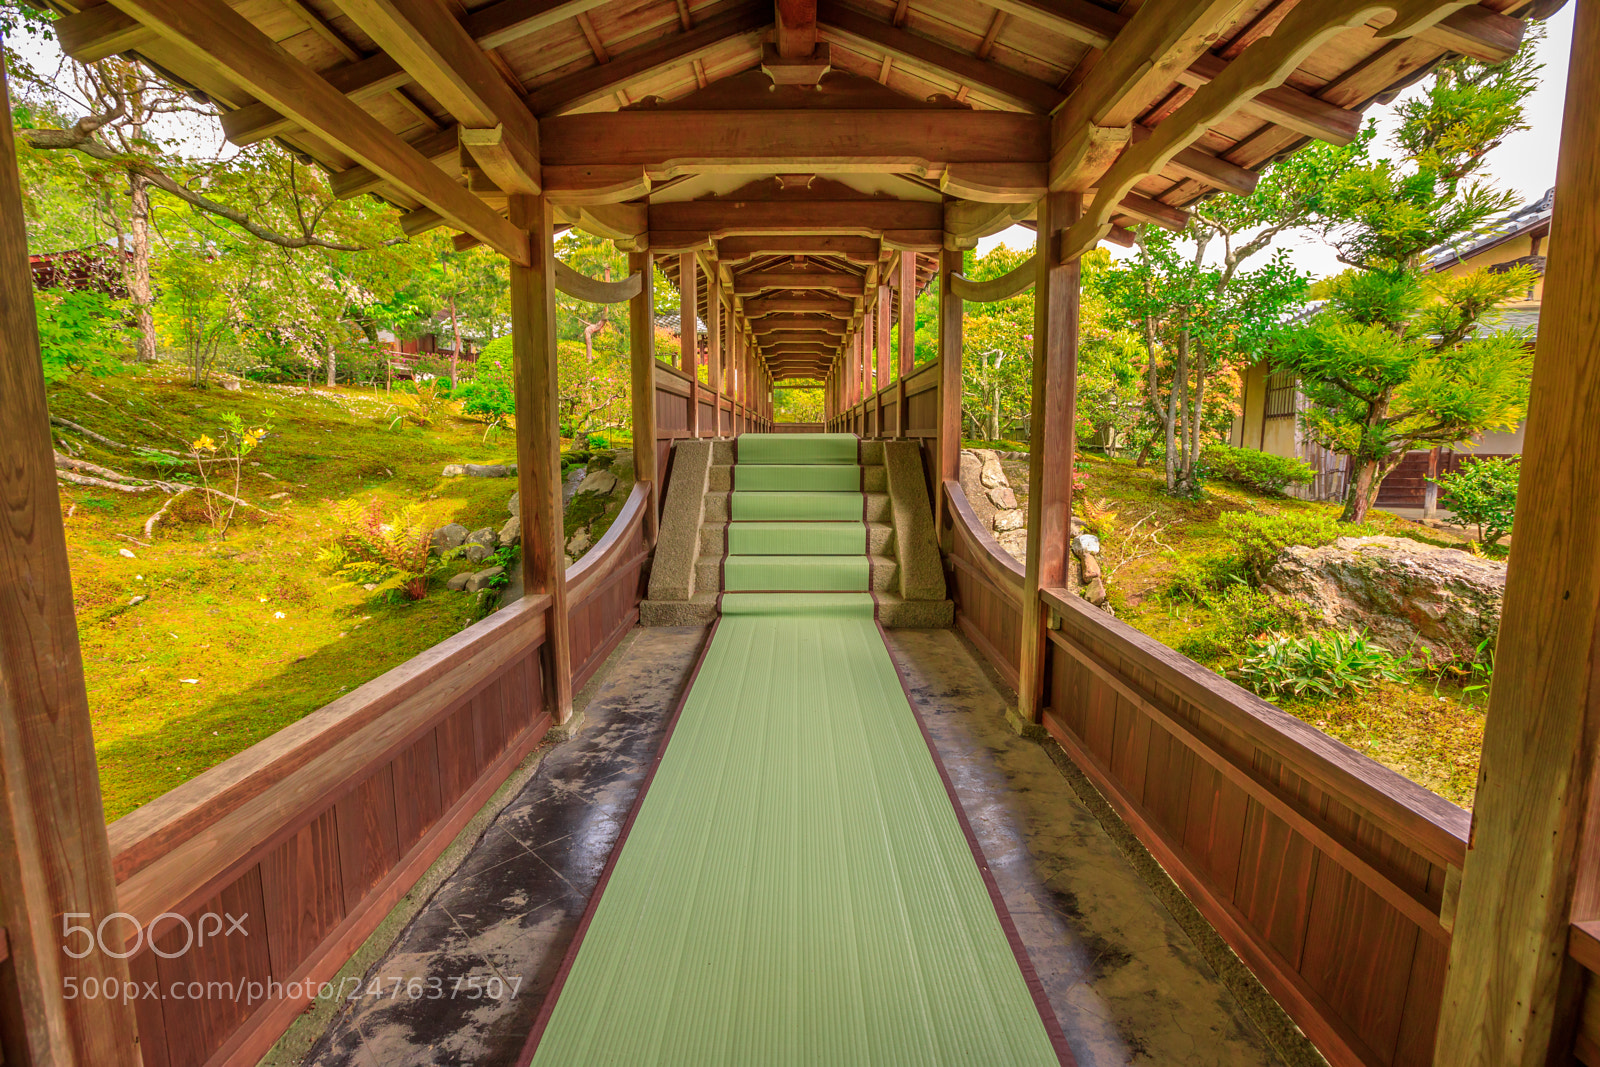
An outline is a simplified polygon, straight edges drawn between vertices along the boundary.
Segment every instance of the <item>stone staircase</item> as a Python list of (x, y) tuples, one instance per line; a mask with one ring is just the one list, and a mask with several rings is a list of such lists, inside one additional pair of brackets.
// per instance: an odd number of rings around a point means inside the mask
[[(942, 565), (932, 533), (932, 518), (915, 443), (868, 441), (861, 444), (862, 479), (869, 536), (871, 583), (882, 623), (889, 627), (946, 627), (953, 621), (953, 605), (945, 596)], [(716, 617), (733, 483), (734, 441), (678, 441), (648, 598), (639, 607), (642, 625), (676, 625), (707, 622)], [(902, 551), (910, 566), (902, 566)]]

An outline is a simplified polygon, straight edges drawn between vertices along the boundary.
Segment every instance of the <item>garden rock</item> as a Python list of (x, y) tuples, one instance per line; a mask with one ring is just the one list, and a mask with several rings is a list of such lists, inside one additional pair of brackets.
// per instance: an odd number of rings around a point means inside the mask
[(434, 531), (432, 538), (432, 548), (438, 552), (444, 552), (461, 546), (468, 536), (469, 531), (459, 523), (451, 523)]
[(983, 459), (972, 450), (963, 450), (960, 454), (959, 481), (980, 525), (987, 529), (991, 529), (994, 518), (998, 511), (992, 500), (988, 496), (988, 488), (982, 482)]
[(460, 572), (449, 579), (446, 584), (447, 589), (451, 591), (464, 591), (469, 581), (473, 576), (472, 572)]
[(975, 450), (975, 454), (982, 460), (980, 479), (983, 486), (991, 489), (1010, 485), (997, 456), (993, 450)]
[(596, 470), (587, 475), (579, 485), (575, 494), (592, 493), (603, 495), (610, 495), (617, 487), (618, 482), (615, 475), (608, 470)]
[(563, 484), (563, 505), (570, 503), (589, 473), (585, 466), (577, 466), (570, 470)]
[(469, 542), (465, 548), (464, 555), (469, 562), (480, 563), (493, 556), (494, 550), (487, 545), (475, 542)]
[(442, 477), (449, 478), (456, 478), (465, 476), (466, 472), (465, 466), (461, 464), (446, 464), (442, 471)]
[(120, 556), (131, 559), (136, 558), (135, 553), (128, 549), (124, 548), (119, 548), (119, 554)]
[(500, 530), (498, 535), (500, 543), (504, 545), (514, 545), (520, 543), (521, 531), (520, 517), (514, 515), (505, 522)]
[(494, 566), (471, 574), (464, 586), (467, 592), (477, 592), (490, 588), (490, 583), (496, 578), (505, 573), (505, 568), (501, 566)]
[(566, 553), (574, 558), (579, 557), (590, 548), (591, 540), (589, 531), (586, 526), (574, 532), (567, 542), (565, 549)]
[(992, 526), (996, 532), (1000, 532), (1023, 529), (1026, 523), (1026, 517), (1023, 511), (1014, 509), (997, 513)]
[(1017, 508), (1017, 501), (1013, 490), (1007, 485), (989, 489), (987, 494), (991, 502), (999, 509), (1008, 510)]
[(502, 478), (515, 474), (515, 467), (501, 464), (489, 465), (466, 464), (464, 468), (466, 476), (484, 478)]
[(1100, 552), (1101, 546), (1099, 538), (1092, 534), (1083, 533), (1074, 537), (1071, 544), (1072, 550), (1078, 554), (1094, 554)]
[(1436, 547), (1402, 537), (1342, 537), (1332, 545), (1314, 549), (1296, 545), (1282, 551), (1262, 579), (1264, 588), (1304, 603), (1331, 626), (1365, 628), (1377, 642), (1399, 654), (1430, 655), (1435, 660), (1471, 661), (1479, 643), (1497, 636), (1506, 578), (1506, 564), (1454, 549)]
[(490, 527), (484, 527), (473, 531), (466, 538), (467, 542), (483, 545), (493, 549), (498, 543), (498, 539), (494, 530)]
[(514, 517), (520, 517), (520, 492), (515, 490), (512, 494), (507, 506), (508, 513)]

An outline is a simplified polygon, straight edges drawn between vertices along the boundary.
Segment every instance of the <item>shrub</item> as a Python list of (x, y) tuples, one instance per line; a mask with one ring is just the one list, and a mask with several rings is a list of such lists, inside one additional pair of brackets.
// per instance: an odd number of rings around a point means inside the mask
[(414, 506), (403, 507), (391, 523), (384, 523), (380, 502), (374, 500), (364, 509), (347, 500), (330, 505), (330, 514), (337, 531), (334, 544), (318, 553), (317, 559), (330, 567), (343, 585), (374, 585), (373, 595), (396, 590), (408, 600), (420, 600), (425, 596), (428, 578), (446, 559), (430, 557), (432, 530), (416, 522)]
[(1210, 606), (1219, 595), (1246, 582), (1247, 578), (1235, 556), (1228, 554), (1181, 557), (1169, 579), (1165, 591), (1167, 598), (1186, 601), (1203, 606)]
[(1441, 491), (1440, 504), (1453, 514), (1447, 521), (1462, 528), (1477, 527), (1479, 541), (1487, 545), (1495, 545), (1511, 530), (1517, 498), (1520, 464), (1519, 459), (1486, 459), (1469, 463), (1455, 473), (1434, 480)]
[(52, 381), (83, 373), (100, 376), (116, 372), (123, 367), (116, 355), (125, 347), (122, 326), (124, 305), (97, 290), (33, 290), (39, 334), (40, 350), (46, 379)]
[(449, 391), (445, 380), (435, 377), (415, 379), (408, 392), (401, 394), (402, 403), (406, 406), (405, 416), (420, 427), (427, 427), (445, 414), (449, 406)]
[(1235, 541), (1240, 568), (1251, 582), (1259, 582), (1283, 548), (1297, 545), (1315, 548), (1331, 544), (1341, 537), (1366, 535), (1371, 532), (1365, 527), (1340, 522), (1332, 515), (1319, 512), (1271, 515), (1237, 512), (1223, 515), (1219, 524), (1222, 532)]
[(1404, 682), (1409, 674), (1395, 654), (1373, 641), (1364, 631), (1350, 630), (1296, 637), (1281, 633), (1271, 633), (1249, 641), (1237, 672), (1242, 681), (1260, 695), (1271, 698), (1309, 696), (1319, 698), (1332, 698), (1348, 692), (1370, 689), (1382, 682)]
[(1281, 456), (1249, 448), (1236, 448), (1222, 443), (1211, 443), (1204, 448), (1202, 462), (1208, 477), (1225, 480), (1272, 495), (1282, 495), (1290, 484), (1309, 484), (1316, 473), (1310, 466), (1298, 458)]
[(1296, 603), (1236, 582), (1206, 599), (1205, 605), (1215, 614), (1211, 624), (1194, 627), (1178, 645), (1177, 651), (1198, 660), (1213, 661), (1236, 654), (1253, 639), (1267, 633), (1300, 631), (1305, 625), (1304, 611)]

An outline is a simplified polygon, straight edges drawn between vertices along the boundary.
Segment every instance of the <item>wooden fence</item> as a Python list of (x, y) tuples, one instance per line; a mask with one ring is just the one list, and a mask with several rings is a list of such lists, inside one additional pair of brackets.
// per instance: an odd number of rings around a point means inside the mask
[[(542, 738), (550, 724), (543, 657), (549, 596), (524, 597), (109, 826), (121, 910), (146, 934), (129, 938), (131, 974), (144, 994), (135, 1003), (145, 1067), (254, 1063), (315, 997), (341, 991), (317, 986), (332, 976)], [(646, 546), (643, 526), (650, 492), (638, 485), (604, 537), (566, 572), (575, 688), (589, 679), (636, 620)]]
[[(1057, 622), (1048, 632), (1044, 724), (1190, 898), (1335, 1066), (1431, 1064), (1453, 916), (1470, 819), (1466, 812), (1096, 609), (1065, 589), (1041, 593)], [(1003, 676), (1017, 676), (1023, 589), (1023, 569), (979, 525), (958, 483), (945, 481), (948, 557), (958, 625)]]
[[(772, 424), (760, 411), (726, 396), (714, 397), (708, 386), (664, 361), (656, 360), (654, 369), (656, 388), (656, 437), (657, 479), (661, 489), (659, 500), (664, 501), (673, 441), (680, 438), (715, 437), (713, 414), (720, 407), (722, 436), (770, 429)], [(697, 412), (697, 421), (691, 419), (691, 412)]]

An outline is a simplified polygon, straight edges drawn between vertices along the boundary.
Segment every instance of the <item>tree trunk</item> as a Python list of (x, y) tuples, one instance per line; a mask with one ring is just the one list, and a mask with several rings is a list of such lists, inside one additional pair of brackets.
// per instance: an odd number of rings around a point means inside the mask
[(130, 256), (126, 271), (127, 284), (136, 322), (136, 358), (139, 363), (154, 364), (157, 358), (156, 339), (152, 313), (153, 293), (150, 270), (150, 204), (148, 179), (138, 173), (130, 173)]
[(337, 372), (335, 352), (332, 346), (328, 345), (325, 349), (326, 385), (332, 388), (336, 383)]
[(995, 442), (1000, 439), (1000, 426), (1001, 385), (997, 382), (993, 388), (992, 401), (992, 406), (990, 411), (989, 426), (990, 433), (988, 439)]
[(456, 299), (452, 294), (449, 305), (452, 334), (452, 350), (450, 374), (450, 383), (453, 391), (457, 383), (458, 375), (458, 365), (462, 350), (460, 331), (457, 318)]

